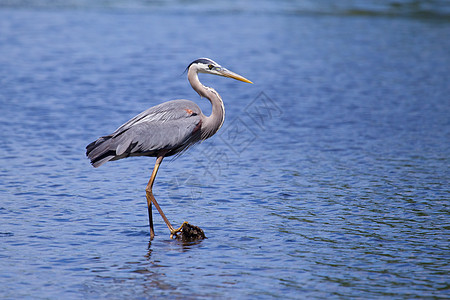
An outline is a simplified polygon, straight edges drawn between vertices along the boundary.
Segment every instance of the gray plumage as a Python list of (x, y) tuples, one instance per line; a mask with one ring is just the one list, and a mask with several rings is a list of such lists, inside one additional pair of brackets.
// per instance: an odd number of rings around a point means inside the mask
[(180, 152), (200, 141), (209, 138), (223, 125), (225, 111), (222, 100), (217, 92), (213, 89), (202, 85), (198, 79), (198, 73), (207, 73), (229, 77), (248, 82), (246, 79), (222, 67), (210, 59), (202, 58), (191, 63), (188, 67), (188, 78), (193, 88), (199, 95), (208, 99), (212, 105), (212, 114), (208, 117), (203, 114), (197, 104), (188, 100), (173, 100), (151, 107), (133, 118), (118, 128), (114, 133), (101, 137), (86, 147), (86, 154), (94, 167), (98, 167), (107, 162), (133, 156), (170, 156)]
[(201, 140), (201, 119), (203, 115), (198, 105), (191, 101), (187, 100), (173, 100), (150, 108), (133, 118), (118, 128), (114, 133), (100, 138), (87, 146), (87, 155), (91, 160), (93, 166), (98, 167), (110, 160), (116, 160), (127, 157), (134, 156), (157, 156), (160, 150), (168, 149), (166, 156), (174, 155)]
[[(152, 213), (152, 204), (156, 207), (171, 232), (171, 238), (189, 224), (185, 223), (179, 228), (175, 229), (165, 215), (153, 195), (152, 188), (159, 167), (164, 157), (180, 153), (196, 143), (214, 135), (224, 122), (225, 112), (222, 99), (214, 89), (202, 85), (198, 78), (198, 73), (207, 73), (231, 78), (250, 83), (252, 82), (222, 67), (212, 60), (205, 58), (194, 60), (187, 68), (189, 81), (193, 89), (201, 96), (209, 100), (212, 105), (212, 112), (210, 116), (205, 116), (194, 102), (187, 100), (173, 100), (152, 107), (139, 114), (121, 126), (110, 135), (103, 136), (86, 146), (86, 154), (94, 167), (98, 167), (107, 162), (133, 156), (152, 156), (157, 157), (153, 171), (146, 188), (146, 194), (149, 216), (150, 238), (154, 237), (154, 233)], [(203, 233), (198, 236), (204, 238), (203, 232), (200, 228), (190, 226)]]

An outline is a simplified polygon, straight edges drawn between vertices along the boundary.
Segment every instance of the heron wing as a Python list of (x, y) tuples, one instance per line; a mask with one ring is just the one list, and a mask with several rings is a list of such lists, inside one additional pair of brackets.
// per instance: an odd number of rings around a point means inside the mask
[(113, 134), (113, 136), (119, 135), (130, 128), (139, 124), (144, 123), (159, 122), (163, 122), (185, 118), (188, 111), (190, 111), (195, 114), (200, 115), (201, 111), (197, 104), (191, 101), (187, 100), (172, 100), (152, 107), (144, 111), (131, 119), (119, 127)]
[(110, 160), (115, 160), (130, 156), (138, 156), (142, 155), (151, 156), (155, 156), (162, 150), (167, 150), (167, 156), (175, 154), (185, 149), (196, 142), (200, 140), (201, 110), (194, 102), (186, 100), (173, 100), (150, 108), (133, 118), (118, 128), (115, 132), (110, 135), (104, 136), (87, 146), (87, 154), (95, 168)]
[(126, 156), (135, 155), (145, 155), (154, 156), (161, 150), (168, 150), (168, 156), (177, 153), (195, 141), (195, 137), (201, 133), (197, 128), (200, 122), (200, 116), (191, 116), (172, 120), (145, 122), (139, 123), (130, 127), (127, 131), (120, 135), (112, 138), (115, 140), (116, 155), (121, 156), (125, 154)]

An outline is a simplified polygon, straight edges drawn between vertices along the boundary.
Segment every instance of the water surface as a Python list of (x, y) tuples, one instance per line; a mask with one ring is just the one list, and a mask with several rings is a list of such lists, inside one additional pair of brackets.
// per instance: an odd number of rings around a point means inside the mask
[[(285, 4), (278, 9), (270, 2), (260, 9), (237, 2), (239, 8), (196, 4), (187, 8), (180, 5), (133, 7), (124, 10), (113, 7), (3, 7), (0, 11), (0, 246), (1, 299), (120, 299), (177, 298), (183, 299), (326, 298), (449, 298), (449, 244), (450, 70), (450, 23), (432, 9), (429, 15), (375, 13), (371, 14), (339, 13), (313, 13)], [(166, 100), (185, 98), (194, 100), (209, 114), (209, 103), (193, 92), (182, 72), (193, 59), (207, 56), (253, 81), (254, 85), (206, 75), (200, 80), (221, 92), (226, 108), (226, 122), (217, 135), (175, 160), (164, 160), (153, 191), (170, 220), (179, 225), (184, 219), (203, 228), (208, 238), (200, 243), (184, 245), (170, 239), (162, 219), (155, 214), (156, 238), (150, 243), (144, 190), (154, 163), (154, 158), (135, 158), (110, 163), (94, 170), (84, 156), (84, 146), (103, 134), (108, 134), (140, 111)]]

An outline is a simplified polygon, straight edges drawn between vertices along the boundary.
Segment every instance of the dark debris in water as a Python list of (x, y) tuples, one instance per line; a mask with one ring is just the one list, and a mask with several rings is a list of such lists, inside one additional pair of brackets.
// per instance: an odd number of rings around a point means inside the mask
[(176, 237), (177, 240), (180, 240), (184, 242), (192, 242), (200, 240), (207, 238), (206, 237), (203, 230), (200, 227), (192, 225), (186, 222), (182, 225), (182, 229), (178, 235)]

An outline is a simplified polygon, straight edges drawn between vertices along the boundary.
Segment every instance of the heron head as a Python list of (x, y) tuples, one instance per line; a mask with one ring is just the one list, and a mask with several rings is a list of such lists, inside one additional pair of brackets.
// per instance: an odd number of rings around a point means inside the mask
[(204, 73), (222, 76), (225, 77), (232, 78), (241, 81), (249, 83), (254, 83), (240, 75), (228, 70), (209, 58), (199, 58), (191, 63), (188, 67), (187, 69), (194, 68), (196, 68), (196, 72), (199, 73)]

